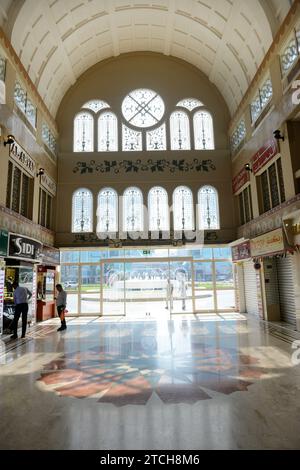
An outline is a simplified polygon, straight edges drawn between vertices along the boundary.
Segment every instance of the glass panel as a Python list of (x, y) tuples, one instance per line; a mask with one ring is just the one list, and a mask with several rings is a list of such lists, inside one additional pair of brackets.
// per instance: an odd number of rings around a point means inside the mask
[(240, 217), (240, 221), (241, 225), (245, 224), (244, 207), (244, 197), (243, 192), (241, 192), (238, 197), (239, 199), (239, 203)]
[(146, 136), (147, 140), (147, 150), (154, 150), (152, 151), (161, 150), (166, 150), (166, 127), (164, 123), (162, 126), (152, 131), (147, 132)]
[(21, 209), (20, 213), (25, 217), (28, 217), (28, 212), (29, 192), (29, 178), (27, 175), (23, 174), (22, 177), (22, 186), (21, 205)]
[(106, 112), (101, 114), (98, 121), (98, 151), (102, 152), (117, 151), (118, 149), (118, 127), (117, 118), (114, 114), (110, 112)]
[(74, 120), (74, 152), (93, 152), (94, 144), (93, 139), (94, 141), (94, 120), (92, 115), (88, 113), (79, 113)]
[(219, 289), (224, 289), (232, 287), (234, 287), (233, 266), (231, 262), (215, 262), (216, 284), (216, 288)]
[(146, 248), (144, 249), (138, 249), (126, 250), (124, 251), (122, 256), (126, 258), (146, 258), (144, 257), (150, 258), (157, 257), (155, 258), (164, 257), (168, 257), (168, 249), (151, 249)]
[(239, 124), (236, 129), (233, 133), (231, 139), (231, 148), (232, 152), (235, 152), (239, 147), (241, 143), (244, 139), (246, 135), (246, 129), (245, 122), (243, 119)]
[(171, 294), (167, 289), (167, 283), (169, 271), (169, 266), (168, 262), (138, 262), (135, 263), (125, 262), (126, 315), (135, 318), (149, 316), (158, 318), (163, 316), (170, 306), (168, 303), (169, 299), (168, 295)]
[(103, 315), (125, 315), (125, 307), (124, 298), (125, 290), (124, 267), (124, 263), (105, 263), (105, 261), (102, 265), (102, 272), (103, 278), (102, 282), (103, 290)]
[(233, 290), (227, 290), (223, 291), (219, 290), (218, 292), (217, 290), (217, 302), (218, 310), (226, 310), (231, 309), (229, 310), (235, 309), (236, 305), (235, 296), (235, 291)]
[(47, 271), (46, 275), (45, 276), (45, 287), (46, 301), (52, 301), (54, 300), (55, 286), (55, 271)]
[(290, 41), (288, 45), (281, 56), (281, 65), (283, 74), (284, 74), (289, 70), (296, 60), (298, 56), (298, 52), (296, 39), (294, 36)]
[(212, 262), (193, 262), (194, 268), (195, 302), (195, 307), (196, 311), (201, 311), (214, 310), (213, 280)]
[(198, 193), (199, 215), (199, 230), (214, 229), (219, 229), (220, 225), (219, 220), (218, 195), (216, 189), (211, 186), (205, 186), (200, 189)]
[(72, 232), (92, 232), (93, 228), (93, 194), (88, 190), (83, 188), (78, 190), (73, 194), (72, 207)]
[(129, 93), (124, 100), (122, 104), (122, 113), (126, 120), (131, 124), (135, 126), (144, 128), (153, 126), (161, 120), (163, 116), (165, 108), (162, 98), (154, 91), (147, 89), (137, 89)]
[(141, 191), (137, 188), (132, 187), (125, 189), (123, 197), (123, 223), (124, 231), (132, 232), (139, 231), (143, 231), (143, 196)]
[(46, 207), (46, 193), (41, 188), (40, 193), (40, 225), (45, 226)]
[(270, 187), (271, 195), (272, 207), (275, 207), (280, 204), (279, 194), (278, 187), (275, 163), (268, 168)]
[(170, 261), (170, 279), (171, 287), (173, 287), (173, 309), (171, 306), (172, 313), (178, 313), (193, 312), (192, 291), (192, 263), (189, 261), (184, 261), (180, 262), (174, 261)]
[(71, 315), (72, 314), (78, 314), (79, 312), (78, 298), (78, 294), (76, 293), (72, 293), (68, 292), (67, 295), (67, 316)]
[(79, 287), (79, 267), (76, 265), (62, 265), (61, 268), (61, 283), (66, 291), (77, 291)]
[(91, 110), (96, 113), (103, 109), (108, 108), (110, 108), (109, 104), (107, 102), (100, 100), (90, 100), (83, 105), (82, 108), (87, 108)]
[(7, 182), (7, 190), (6, 203), (6, 207), (11, 208), (11, 193), (13, 168), (13, 166), (12, 162), (9, 161), (8, 173)]
[(244, 197), (245, 216), (246, 223), (250, 221), (250, 210), (249, 199), (248, 188), (246, 188), (243, 193)]
[(0, 56), (0, 80), (5, 81), (6, 64), (6, 61), (4, 57)]
[(279, 184), (280, 196), (281, 202), (282, 204), (285, 200), (285, 192), (283, 175), (282, 170), (281, 160), (280, 157), (277, 161), (277, 168)]
[(174, 230), (193, 230), (194, 226), (194, 217), (193, 213), (194, 209), (193, 204), (193, 197), (192, 192), (188, 187), (181, 186), (176, 188), (173, 194), (173, 208), (174, 226)]
[(232, 256), (231, 249), (230, 247), (220, 247), (216, 248), (213, 248), (214, 256), (215, 259), (231, 259)]
[(36, 126), (36, 109), (35, 107), (29, 99), (27, 97), (26, 108), (26, 116), (31, 125), (35, 128)]
[(100, 264), (96, 265), (87, 265), (81, 266), (81, 294), (80, 298), (81, 304), (81, 313), (91, 314), (89, 313), (96, 313), (100, 314)]
[(89, 293), (84, 292), (80, 294), (80, 306), (81, 308), (80, 313), (83, 314), (95, 314), (100, 315), (101, 310), (100, 303), (100, 294), (99, 292)]
[(272, 85), (271, 79), (267, 79), (262, 86), (260, 90), (261, 104), (262, 108), (264, 108), (270, 100), (271, 99), (273, 94)]
[(148, 200), (149, 222), (149, 231), (165, 231), (169, 230), (169, 213), (168, 196), (167, 191), (163, 188), (157, 186), (153, 188), (149, 191)]
[(260, 115), (261, 109), (261, 104), (260, 95), (258, 94), (252, 102), (250, 107), (251, 109), (251, 114), (252, 122), (255, 122), (259, 115)]
[(46, 226), (49, 230), (51, 228), (51, 224), (52, 206), (52, 197), (49, 195), (47, 195), (47, 213), (46, 222)]
[(212, 116), (208, 112), (200, 111), (195, 114), (193, 119), (194, 125), (194, 129), (195, 149), (203, 150), (207, 150), (214, 149), (214, 142), (213, 123)]
[(62, 250), (60, 253), (61, 263), (75, 263), (79, 262), (79, 257), (80, 253), (84, 253), (84, 252), (72, 250), (73, 251), (66, 251)]
[(190, 141), (190, 127), (189, 118), (185, 112), (177, 111), (173, 112), (170, 118), (170, 123), (171, 145), (171, 150), (190, 150), (191, 146)]
[(12, 198), (12, 203), (11, 207), (13, 211), (18, 212), (19, 212), (20, 197), (21, 179), (21, 171), (18, 167), (14, 167), (13, 185)]
[(122, 125), (122, 150), (125, 151), (141, 151), (142, 149), (142, 133), (138, 131), (131, 129), (124, 125)]
[(100, 260), (103, 256), (101, 255), (105, 252), (98, 250), (92, 250), (90, 251), (81, 251), (80, 254), (80, 262), (83, 263), (88, 263), (88, 262), (92, 263), (96, 263), (100, 261)]
[(194, 109), (203, 105), (204, 104), (197, 99), (191, 98), (187, 98), (180, 101), (176, 104), (176, 106), (180, 106), (185, 108), (189, 110), (190, 112), (194, 110)]
[(98, 196), (97, 219), (98, 220), (97, 227), (97, 233), (103, 233), (107, 234), (112, 233), (116, 233), (118, 230), (118, 196), (116, 191), (110, 188), (104, 188), (99, 192)]
[(16, 82), (15, 87), (14, 94), (14, 98), (15, 102), (19, 109), (21, 109), (22, 112), (25, 113), (26, 107), (26, 92), (18, 82)]
[(263, 212), (265, 212), (271, 209), (270, 197), (269, 192), (269, 187), (267, 171), (266, 171), (262, 173), (260, 178), (261, 180), (262, 201), (263, 203)]

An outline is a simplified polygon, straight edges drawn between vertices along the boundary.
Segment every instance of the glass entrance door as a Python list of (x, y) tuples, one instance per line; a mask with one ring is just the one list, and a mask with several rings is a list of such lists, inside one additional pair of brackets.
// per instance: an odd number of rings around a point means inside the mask
[(102, 281), (101, 286), (101, 293), (102, 315), (106, 315), (121, 316), (125, 315), (125, 263), (123, 262), (106, 260), (101, 263), (101, 277)]

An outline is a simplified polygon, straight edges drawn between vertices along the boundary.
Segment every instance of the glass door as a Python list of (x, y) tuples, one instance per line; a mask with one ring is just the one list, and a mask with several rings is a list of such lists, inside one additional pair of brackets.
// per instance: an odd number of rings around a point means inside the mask
[(102, 315), (105, 316), (109, 315), (112, 316), (121, 316), (125, 315), (125, 263), (120, 261), (116, 262), (116, 261), (106, 260), (101, 262), (101, 293)]
[(182, 258), (175, 260), (170, 257), (169, 264), (169, 276), (172, 293), (171, 308), (171, 313), (194, 313), (194, 279), (192, 265), (192, 259), (186, 258)]

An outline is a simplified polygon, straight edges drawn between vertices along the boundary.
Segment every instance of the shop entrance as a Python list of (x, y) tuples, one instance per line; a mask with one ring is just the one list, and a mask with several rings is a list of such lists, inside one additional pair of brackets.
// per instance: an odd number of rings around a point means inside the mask
[(124, 315), (134, 318), (149, 316), (156, 318), (176, 313), (194, 313), (194, 284), (192, 258), (184, 258), (162, 258), (119, 260), (112, 259), (101, 262), (101, 276), (103, 280), (101, 288), (102, 315)]

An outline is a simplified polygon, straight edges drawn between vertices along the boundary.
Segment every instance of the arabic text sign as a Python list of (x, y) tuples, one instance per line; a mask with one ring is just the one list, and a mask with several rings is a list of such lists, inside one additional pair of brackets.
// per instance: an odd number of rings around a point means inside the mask
[(253, 156), (251, 160), (252, 162), (252, 168), (254, 175), (269, 162), (278, 152), (278, 145), (276, 140), (274, 139), (269, 139), (271, 140), (267, 141), (265, 145), (259, 149), (257, 153)]
[(284, 245), (283, 230), (280, 228), (260, 236), (251, 240), (250, 244), (251, 246), (251, 256), (254, 257), (273, 254), (284, 251), (285, 246)]

